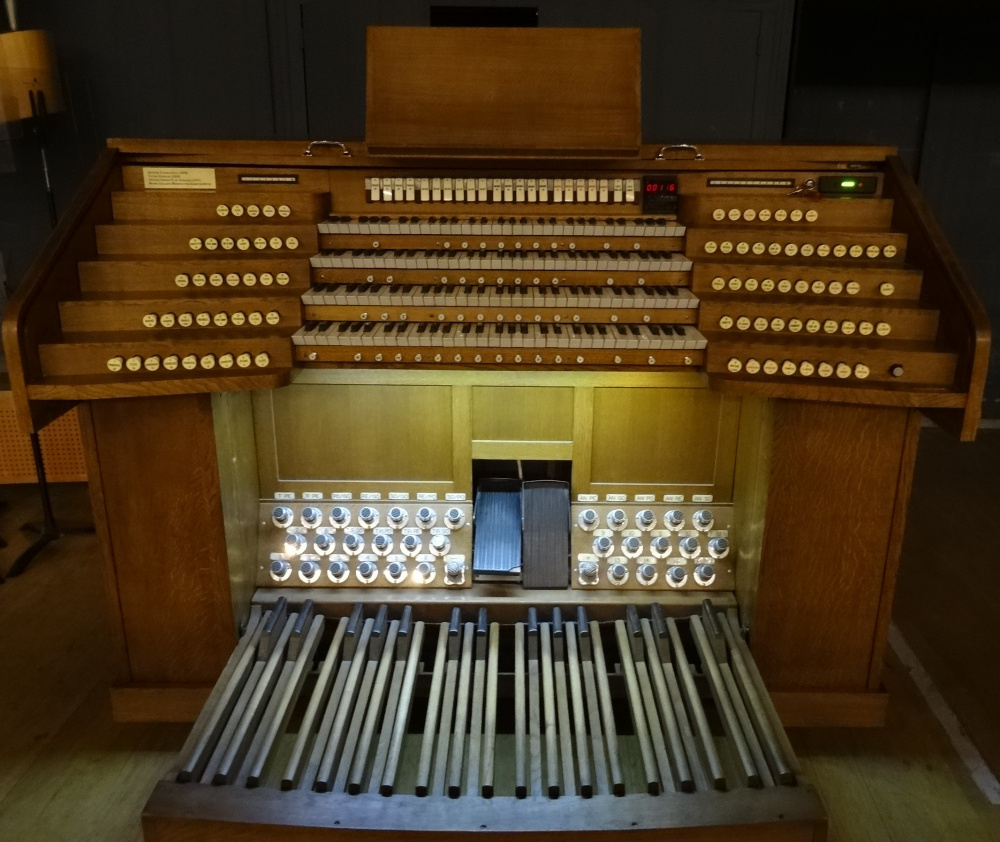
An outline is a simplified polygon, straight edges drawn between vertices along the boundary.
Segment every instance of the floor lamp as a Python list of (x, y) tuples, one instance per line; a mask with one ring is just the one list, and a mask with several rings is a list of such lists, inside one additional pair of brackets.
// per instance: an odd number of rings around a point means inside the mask
[[(40, 152), (50, 223), (54, 229), (57, 221), (56, 205), (48, 166), (47, 147), (48, 114), (62, 110), (63, 104), (53, 53), (46, 33), (38, 30), (14, 30), (0, 34), (0, 122), (23, 124), (36, 141)], [(38, 553), (62, 534), (53, 513), (38, 433), (33, 431), (29, 436), (41, 501), (43, 517), (37, 538), (14, 561), (7, 573), (8, 577), (21, 574)]]

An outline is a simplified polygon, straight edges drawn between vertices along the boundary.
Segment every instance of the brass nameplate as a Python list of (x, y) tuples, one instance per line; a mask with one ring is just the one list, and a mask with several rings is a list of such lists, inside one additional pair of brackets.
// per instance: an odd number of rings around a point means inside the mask
[(216, 189), (215, 168), (143, 167), (144, 189)]

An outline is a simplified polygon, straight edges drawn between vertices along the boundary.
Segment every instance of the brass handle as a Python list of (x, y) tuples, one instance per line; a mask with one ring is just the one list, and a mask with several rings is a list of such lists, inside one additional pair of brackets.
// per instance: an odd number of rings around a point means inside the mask
[(349, 158), (351, 154), (347, 147), (344, 143), (337, 141), (319, 140), (310, 142), (303, 154), (303, 156), (313, 156), (313, 147), (338, 147), (343, 150), (342, 155)]
[(654, 160), (665, 160), (664, 152), (671, 151), (690, 151), (694, 152), (694, 160), (704, 160), (704, 157), (699, 150), (697, 146), (685, 143), (671, 144), (662, 146), (658, 152)]

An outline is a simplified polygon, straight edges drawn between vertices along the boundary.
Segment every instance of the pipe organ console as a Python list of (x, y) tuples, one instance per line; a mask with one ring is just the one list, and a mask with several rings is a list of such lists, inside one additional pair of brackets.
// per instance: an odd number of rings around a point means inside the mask
[[(649, 146), (638, 142), (636, 31), (555, 30), (474, 32), (385, 29), (370, 31), (368, 143), (112, 141), (10, 306), (3, 332), (21, 424), (33, 430), (79, 404), (122, 676), (112, 698), (119, 719), (198, 720), (175, 767), (153, 793), (143, 821), (147, 840), (444, 836), (546, 832), (554, 837), (821, 839), (823, 810), (792, 754), (782, 724), (878, 725), (886, 709), (880, 675), (921, 411), (968, 439), (976, 431), (990, 338), (984, 314), (894, 151), (883, 147)], [(490, 76), (490, 47), (505, 53), (515, 71)], [(591, 91), (567, 113), (566, 90)]]

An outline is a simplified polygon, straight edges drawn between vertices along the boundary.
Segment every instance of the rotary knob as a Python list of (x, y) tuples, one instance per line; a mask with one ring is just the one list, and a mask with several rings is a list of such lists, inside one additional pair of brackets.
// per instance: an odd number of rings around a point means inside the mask
[(337, 506), (332, 509), (330, 516), (330, 521), (332, 525), (343, 527), (349, 524), (350, 520), (350, 510), (345, 507)]
[(435, 578), (436, 572), (434, 565), (426, 561), (418, 563), (414, 571), (414, 580), (419, 584), (429, 584)]
[(434, 535), (429, 542), (431, 552), (439, 556), (445, 555), (450, 550), (450, 540), (447, 535)]
[(391, 538), (388, 534), (380, 533), (375, 535), (372, 541), (372, 546), (375, 553), (379, 555), (386, 555), (391, 552), (393, 543)]
[(694, 574), (695, 581), (702, 586), (709, 586), (715, 581), (716, 575), (714, 566), (710, 564), (700, 564), (695, 567)]
[(335, 547), (335, 540), (334, 536), (328, 533), (320, 533), (315, 536), (314, 545), (315, 551), (322, 555), (326, 555), (332, 552)]
[(371, 583), (377, 577), (378, 571), (378, 567), (374, 562), (366, 560), (359, 563), (356, 569), (356, 574), (358, 579), (365, 584)]
[(272, 578), (276, 581), (281, 582), (287, 580), (291, 573), (291, 566), (288, 561), (281, 559), (276, 559), (271, 561), (269, 570)]
[(436, 522), (437, 516), (435, 511), (428, 507), (421, 507), (416, 514), (416, 518), (417, 522), (421, 527), (426, 529), (432, 527)]
[(671, 587), (678, 588), (683, 587), (687, 579), (687, 574), (684, 568), (679, 566), (672, 566), (667, 571), (666, 580)]
[(709, 540), (708, 545), (708, 549), (709, 553), (712, 557), (721, 559), (728, 555), (730, 548), (728, 539), (724, 537), (717, 537)]
[(453, 507), (448, 509), (445, 515), (445, 521), (447, 526), (453, 530), (461, 528), (465, 522), (465, 514), (459, 507)]
[(641, 585), (646, 586), (652, 585), (657, 580), (657, 571), (655, 565), (650, 563), (645, 563), (638, 567), (636, 572), (637, 580)]
[(328, 566), (327, 573), (329, 579), (336, 584), (340, 584), (347, 579), (349, 572), (349, 566), (342, 560), (332, 560)]
[(321, 571), (320, 566), (316, 560), (306, 560), (300, 564), (298, 573), (299, 577), (304, 583), (309, 584), (316, 582), (320, 575)]
[(387, 566), (385, 572), (385, 576), (387, 580), (394, 584), (399, 584), (405, 580), (406, 576), (406, 565), (400, 561), (392, 561)]
[(293, 512), (289, 507), (283, 506), (277, 506), (272, 511), (272, 523), (279, 528), (285, 528), (291, 525), (294, 516)]
[(614, 542), (611, 537), (604, 535), (594, 539), (593, 544), (593, 553), (601, 557), (606, 557), (610, 555), (614, 547)]
[(677, 531), (683, 527), (685, 521), (683, 512), (676, 509), (674, 509), (667, 512), (664, 517), (665, 526), (672, 531)]
[(698, 538), (694, 536), (688, 536), (681, 539), (679, 543), (679, 548), (681, 552), (685, 557), (690, 558), (697, 556), (700, 550), (700, 546)]
[(413, 556), (417, 555), (420, 551), (422, 542), (419, 536), (410, 534), (404, 536), (401, 542), (401, 549), (406, 555)]
[(387, 514), (387, 522), (395, 528), (401, 528), (406, 525), (408, 518), (406, 510), (400, 507), (392, 507)]
[(628, 569), (625, 564), (619, 563), (611, 565), (608, 569), (608, 579), (613, 585), (620, 586), (626, 582), (629, 574)]
[(599, 567), (597, 563), (593, 561), (584, 561), (579, 563), (578, 568), (578, 576), (580, 584), (586, 586), (592, 586), (598, 584), (599, 578)]
[(301, 521), (302, 525), (308, 528), (314, 528), (318, 526), (322, 523), (323, 515), (322, 511), (316, 507), (305, 507), (301, 514)]
[(628, 536), (622, 542), (622, 549), (625, 555), (631, 557), (637, 557), (642, 551), (642, 540), (636, 536)]
[(644, 531), (650, 530), (654, 525), (656, 521), (656, 517), (652, 510), (644, 509), (636, 514), (635, 520), (638, 528)]
[(653, 555), (660, 558), (668, 556), (671, 551), (671, 542), (669, 537), (665, 536), (655, 536), (650, 543), (650, 549)]
[(345, 550), (348, 554), (355, 555), (361, 552), (364, 546), (364, 542), (363, 537), (355, 533), (349, 533), (344, 536), (343, 541), (343, 545)]
[(465, 564), (457, 560), (451, 560), (446, 563), (445, 568), (445, 583), (449, 585), (460, 585), (464, 583), (465, 579)]
[(598, 520), (598, 516), (596, 511), (592, 509), (585, 509), (578, 515), (578, 521), (580, 528), (586, 531), (591, 531), (596, 527)]
[(359, 522), (367, 528), (371, 528), (377, 525), (379, 516), (377, 511), (374, 507), (365, 506), (358, 513)]
[(627, 516), (624, 510), (620, 509), (614, 509), (608, 513), (607, 518), (608, 525), (611, 529), (618, 530), (623, 529), (627, 522)]
[(714, 516), (710, 510), (705, 509), (696, 511), (692, 517), (692, 522), (695, 528), (700, 531), (706, 531), (710, 529), (714, 523)]
[(304, 552), (308, 543), (306, 536), (300, 533), (290, 533), (285, 536), (284, 545), (284, 553), (291, 555), (298, 555)]

